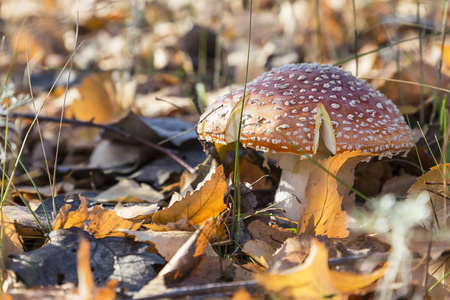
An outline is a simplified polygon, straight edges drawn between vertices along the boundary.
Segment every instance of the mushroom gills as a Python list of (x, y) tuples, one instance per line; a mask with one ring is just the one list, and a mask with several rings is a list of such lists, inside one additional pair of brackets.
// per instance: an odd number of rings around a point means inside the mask
[[(242, 100), (241, 98), (241, 100), (237, 102), (232, 111), (229, 117), (229, 119), (225, 132), (225, 140), (227, 144), (235, 142), (237, 139), (239, 129), (239, 125), (241, 120), (241, 110), (243, 109)], [(248, 93), (245, 97), (244, 102), (248, 99), (249, 95)]]
[(317, 110), (315, 130), (316, 133), (314, 137), (314, 153), (322, 152), (327, 153), (331, 152), (332, 155), (336, 154), (336, 140), (334, 131), (332, 123), (328, 113), (325, 107), (322, 103), (319, 103)]

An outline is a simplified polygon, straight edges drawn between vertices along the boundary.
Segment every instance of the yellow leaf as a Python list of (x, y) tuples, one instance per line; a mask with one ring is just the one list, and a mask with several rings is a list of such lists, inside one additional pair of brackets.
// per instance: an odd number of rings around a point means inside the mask
[[(354, 197), (354, 195), (348, 195), (349, 189), (340, 183), (332, 176), (320, 168), (316, 166), (311, 173), (309, 179), (306, 194), (308, 199), (308, 203), (304, 213), (300, 220), (298, 227), (298, 234), (315, 235), (325, 235), (331, 238), (340, 238), (348, 236), (347, 224), (348, 220), (347, 213), (341, 208), (344, 197)], [(358, 151), (340, 153), (319, 163), (331, 173), (345, 182), (351, 187), (354, 179), (354, 168), (361, 160), (375, 155)]]
[(296, 267), (291, 268), (279, 273), (273, 273), (269, 272), (255, 275), (257, 282), (267, 290), (275, 295), (277, 299), (315, 299), (328, 298), (337, 299), (344, 298), (345, 294), (355, 292), (379, 279), (384, 273), (385, 267), (370, 274), (360, 274), (344, 272), (330, 271), (328, 265), (328, 250), (324, 244), (312, 238), (310, 252), (304, 263)]
[[(197, 225), (201, 225), (208, 219), (217, 217), (226, 207), (224, 203), (224, 194), (226, 193), (227, 187), (223, 171), (223, 167), (219, 166), (212, 175), (210, 180), (205, 182), (205, 184), (192, 193), (180, 201), (177, 202), (170, 207), (155, 213), (152, 219), (152, 222), (157, 225), (176, 223), (181, 219), (185, 219), (187, 224), (191, 226)], [(150, 224), (149, 228), (156, 230), (160, 230), (160, 226), (156, 226), (159, 228), (154, 228)]]

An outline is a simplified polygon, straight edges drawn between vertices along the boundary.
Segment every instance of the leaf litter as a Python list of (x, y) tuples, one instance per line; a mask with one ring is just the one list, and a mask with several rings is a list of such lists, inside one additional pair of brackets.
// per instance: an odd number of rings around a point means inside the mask
[[(200, 298), (259, 299), (274, 297), (281, 299), (380, 297), (389, 295), (393, 298), (425, 297), (425, 290), (436, 284), (427, 296), (438, 299), (444, 298), (450, 289), (447, 279), (449, 242), (448, 164), (439, 164), (433, 155), (446, 159), (445, 132), (436, 120), (436, 101), (446, 97), (443, 91), (417, 85), (421, 83), (446, 89), (449, 73), (448, 47), (441, 48), (440, 42), (429, 43), (425, 28), (436, 21), (431, 14), (421, 16), (425, 60), (410, 53), (411, 47), (419, 51), (414, 41), (366, 54), (395, 40), (417, 36), (418, 30), (397, 18), (416, 18), (409, 5), (417, 3), (408, 0), (398, 1), (397, 16), (388, 2), (373, 0), (356, 7), (356, 18), (349, 13), (349, 4), (325, 0), (316, 5), (313, 1), (255, 2), (253, 20), (259, 29), (252, 32), (249, 80), (271, 67), (293, 62), (312, 61), (335, 63), (367, 79), (396, 103), (411, 118), (422, 170), (414, 150), (405, 158), (370, 158), (358, 152), (334, 156), (319, 163), (330, 172), (314, 167), (306, 191), (309, 200), (305, 213), (297, 220), (288, 220), (279, 209), (270, 208), (280, 175), (275, 165), (254, 151), (240, 149), (242, 220), (233, 224), (232, 176), (234, 171), (234, 147), (210, 147), (198, 143), (194, 129), (198, 118), (191, 98), (199, 99), (199, 107), (204, 107), (231, 89), (231, 84), (241, 85), (245, 75), (249, 11), (245, 5), (236, 3), (219, 9), (200, 0), (191, 6), (181, 3), (148, 0), (139, 10), (136, 3), (108, 3), (99, 9), (97, 1), (79, 6), (79, 33), (83, 43), (74, 57), (74, 69), (60, 71), (73, 47), (76, 7), (61, 0), (40, 3), (24, 0), (22, 6), (33, 10), (16, 9), (12, 0), (2, 4), (2, 18), (6, 25), (0, 29), (4, 41), (0, 63), (2, 82), (10, 81), (4, 91), (12, 91), (12, 85), (20, 89), (7, 97), (2, 91), (2, 108), (10, 113), (8, 140), (17, 144), (39, 107), (45, 104), (40, 116), (39, 131), (34, 126), (20, 159), (31, 172), (28, 176), (21, 168), (13, 180), (15, 189), (2, 205), (2, 280), (4, 297), (61, 298), (77, 297), (98, 299), (194, 296)], [(23, 73), (30, 61), (32, 65), (30, 77), (34, 103), (29, 103), (29, 89), (21, 88)], [(334, 176), (375, 200), (365, 201), (336, 180)], [(58, 160), (54, 163), (60, 117), (65, 103)], [(15, 156), (2, 153), (6, 175)], [(42, 228), (19, 198), (23, 195), (30, 204)], [(56, 171), (56, 192), (49, 188), (49, 175)], [(355, 52), (362, 55), (357, 59), (341, 62)], [(419, 195), (427, 191), (431, 201), (421, 201)], [(425, 217), (419, 225), (407, 215)], [(416, 127), (415, 120), (421, 120), (424, 137)], [(41, 205), (34, 183), (45, 197)], [(192, 167), (187, 171), (174, 157)], [(353, 39), (355, 24), (358, 32), (357, 45)], [(426, 3), (420, 3), (424, 11), (430, 11)], [(17, 30), (28, 15), (23, 30)], [(213, 151), (206, 157), (203, 147)], [(382, 196), (387, 191), (398, 197)], [(207, 51), (201, 52), (201, 44), (207, 45)], [(189, 28), (188, 19), (197, 24)], [(442, 51), (442, 70), (438, 67)], [(320, 13), (305, 15), (306, 10)], [(398, 84), (398, 78), (410, 83)]]

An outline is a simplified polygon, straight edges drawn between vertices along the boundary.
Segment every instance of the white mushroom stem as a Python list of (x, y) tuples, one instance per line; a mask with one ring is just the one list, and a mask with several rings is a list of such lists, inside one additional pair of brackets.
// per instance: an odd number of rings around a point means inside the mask
[[(268, 157), (277, 160), (277, 164), (282, 170), (281, 176), (278, 188), (276, 192), (275, 199), (276, 207), (281, 208), (286, 212), (286, 216), (291, 220), (298, 221), (305, 211), (308, 201), (306, 194), (306, 190), (310, 174), (315, 166), (314, 162), (307, 158), (292, 154), (286, 154), (282, 155), (278, 154), (269, 154)], [(313, 156), (313, 159), (317, 161), (327, 157), (329, 155), (319, 153)]]

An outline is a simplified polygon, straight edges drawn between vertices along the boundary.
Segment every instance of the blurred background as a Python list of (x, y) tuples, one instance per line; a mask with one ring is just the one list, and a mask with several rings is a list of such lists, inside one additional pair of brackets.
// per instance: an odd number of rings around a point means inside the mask
[[(191, 97), (199, 92), (202, 100), (212, 102), (216, 94), (205, 97), (204, 91), (210, 92), (231, 84), (242, 85), (245, 77), (247, 51), (250, 50), (249, 80), (274, 66), (297, 62), (319, 62), (339, 65), (357, 75), (366, 78), (401, 107), (402, 112), (412, 114), (423, 123), (429, 122), (434, 110), (428, 105), (444, 94), (435, 94), (436, 90), (422, 86), (388, 81), (392, 79), (444, 88), (448, 86), (449, 50), (443, 31), (447, 24), (446, 1), (386, 0), (328, 0), (254, 1), (250, 48), (248, 50), (249, 24), (249, 2), (234, 0), (213, 1), (205, 0), (146, 0), (118, 1), (72, 0), (5, 0), (1, 2), (0, 27), (2, 38), (0, 57), (1, 80), (8, 78), (24, 91), (30, 92), (30, 81), (34, 96), (49, 92), (53, 84), (65, 87), (68, 79), (69, 59), (73, 57), (73, 71), (69, 81), (72, 86), (80, 83), (85, 77), (96, 71), (109, 79), (116, 94), (114, 101), (120, 108), (130, 107), (142, 114), (151, 116), (193, 112)], [(178, 107), (159, 101), (157, 106), (148, 104), (157, 101), (154, 97), (162, 97), (176, 103)], [(68, 95), (69, 106), (76, 95)], [(59, 96), (57, 87), (50, 98)]]

